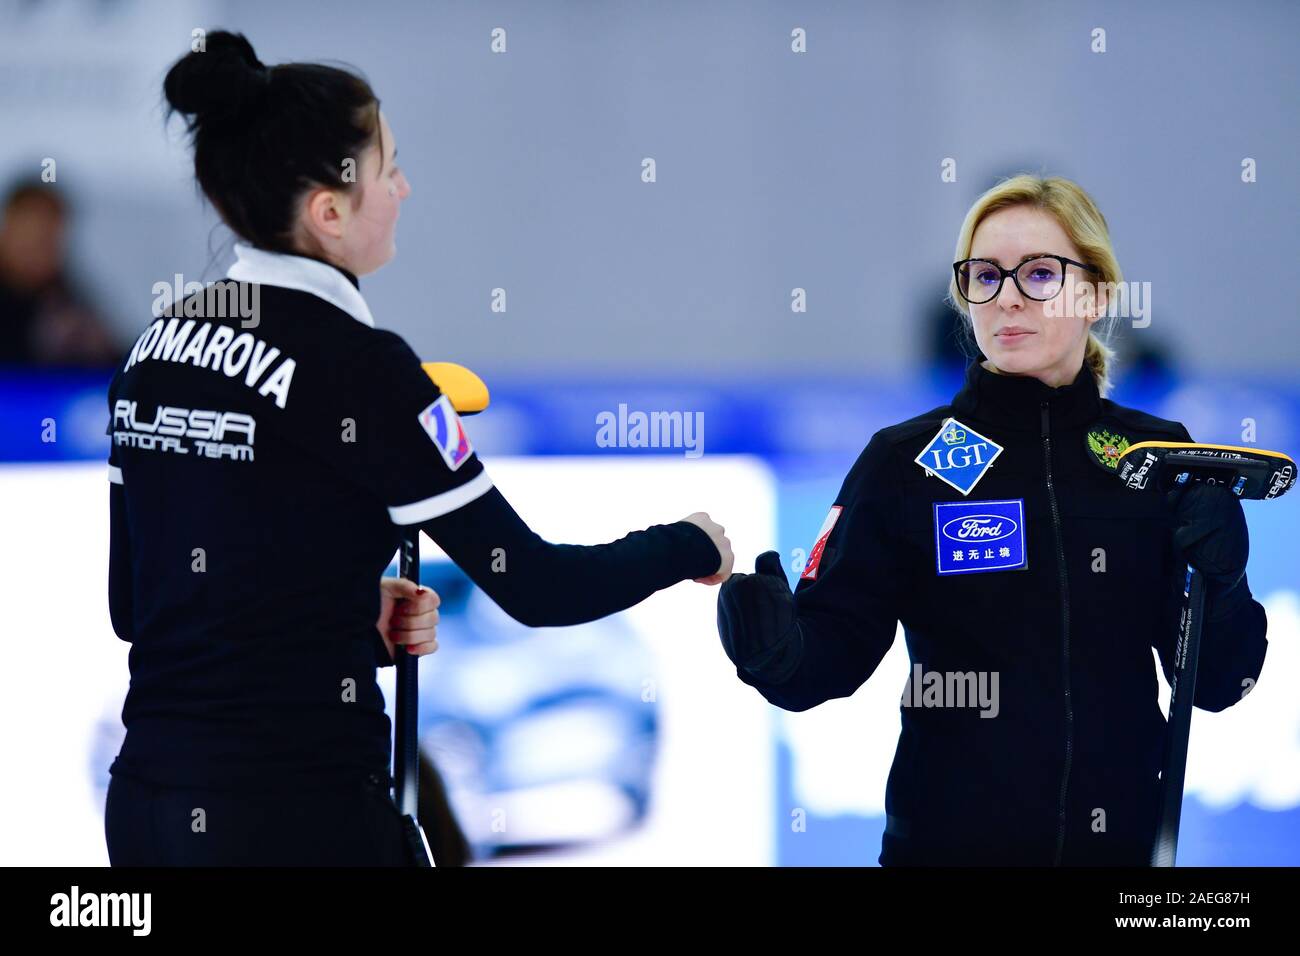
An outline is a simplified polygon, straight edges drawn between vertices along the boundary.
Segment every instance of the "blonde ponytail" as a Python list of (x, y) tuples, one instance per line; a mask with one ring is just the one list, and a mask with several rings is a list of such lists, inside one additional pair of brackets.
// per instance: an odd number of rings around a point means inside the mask
[(1084, 359), (1085, 364), (1092, 374), (1101, 397), (1106, 397), (1112, 386), (1108, 370), (1115, 353), (1107, 344), (1090, 331), (1088, 335)]

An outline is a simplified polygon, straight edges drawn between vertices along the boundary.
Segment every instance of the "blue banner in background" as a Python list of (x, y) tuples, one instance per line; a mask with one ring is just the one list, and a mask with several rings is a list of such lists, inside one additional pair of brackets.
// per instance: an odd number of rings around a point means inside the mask
[[(961, 386), (961, 370), (920, 370), (906, 378), (707, 381), (489, 378), (492, 406), (483, 414), (467, 418), (465, 428), (482, 455), (671, 454), (694, 458), (704, 454), (753, 454), (813, 473), (829, 465), (841, 475), (864, 448), (874, 431), (948, 402)], [(1300, 384), (1218, 377), (1121, 381), (1112, 399), (1159, 416), (1184, 422), (1196, 441), (1257, 445), (1294, 454), (1300, 445)], [(40, 462), (102, 458), (108, 454), (106, 392), (111, 372), (49, 372), (0, 367), (0, 462)]]
[(69, 460), (107, 459), (109, 440), (106, 434), (108, 419), (107, 390), (113, 371), (41, 371), (6, 366), (0, 368), (0, 462), (45, 462)]

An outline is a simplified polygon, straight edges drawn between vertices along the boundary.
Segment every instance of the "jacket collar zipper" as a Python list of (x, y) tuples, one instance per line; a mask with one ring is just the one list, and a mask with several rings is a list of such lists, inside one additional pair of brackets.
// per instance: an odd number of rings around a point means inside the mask
[(1063, 671), (1066, 729), (1066, 750), (1058, 801), (1058, 823), (1053, 865), (1061, 865), (1066, 829), (1066, 797), (1072, 758), (1073, 721), (1070, 680), (1069, 645), (1069, 595), (1061, 520), (1053, 481), (1049, 402), (1043, 401), (1040, 405), (1041, 435), (1043, 443), (1045, 478), (1051, 512), (1058, 567), (1058, 579), (1060, 588), (1063, 659)]

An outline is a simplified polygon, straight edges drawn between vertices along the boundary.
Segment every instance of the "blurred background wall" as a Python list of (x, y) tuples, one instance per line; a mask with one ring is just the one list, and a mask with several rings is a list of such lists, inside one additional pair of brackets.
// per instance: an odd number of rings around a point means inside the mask
[[(413, 192), (403, 209), (397, 260), (364, 282), (374, 313), (421, 352), (461, 360), (487, 372), (553, 370), (744, 376), (763, 372), (848, 373), (896, 371), (927, 356), (926, 318), (943, 292), (957, 229), (972, 200), (998, 177), (1026, 169), (1077, 178), (1106, 213), (1127, 278), (1152, 283), (1153, 320), (1142, 336), (1174, 352), (1185, 368), (1282, 372), (1300, 367), (1300, 338), (1284, 333), (1296, 316), (1295, 236), (1300, 200), (1292, 169), (1300, 150), (1299, 6), (1285, 2), (705, 2), (393, 3), (307, 2), (11, 2), (0, 3), (0, 177), (39, 173), (43, 157), (57, 159), (60, 189), (76, 202), (75, 256), (124, 340), (144, 327), (154, 281), (225, 274), (228, 235), (196, 195), (178, 120), (166, 137), (159, 108), (161, 78), (195, 27), (234, 27), (248, 34), (263, 61), (338, 59), (363, 69), (383, 100)], [(807, 313), (791, 313), (791, 289), (807, 289)], [(1259, 181), (1241, 182), (1241, 161), (1255, 159)], [(491, 311), (492, 289), (506, 289), (507, 312)], [(491, 30), (505, 29), (506, 53), (491, 52)], [(791, 52), (793, 29), (805, 29), (807, 53)], [(657, 182), (641, 182), (643, 158), (655, 159)], [(956, 182), (941, 180), (943, 160), (955, 160)], [(1105, 52), (1093, 52), (1095, 28), (1105, 30)]]

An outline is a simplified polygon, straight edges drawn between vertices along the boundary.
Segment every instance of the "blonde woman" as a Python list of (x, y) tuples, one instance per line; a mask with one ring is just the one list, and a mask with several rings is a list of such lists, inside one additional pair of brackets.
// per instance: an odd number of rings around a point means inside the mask
[(741, 679), (784, 710), (801, 711), (856, 691), (885, 657), (902, 622), (911, 664), (900, 707), (902, 728), (887, 786), (881, 865), (1147, 865), (1155, 827), (1158, 767), (1165, 721), (1159, 708), (1153, 645), (1170, 673), (1185, 561), (1204, 571), (1209, 585), (1195, 705), (1214, 712), (1235, 704), (1260, 675), (1266, 648), (1266, 618), (1246, 583), (1247, 531), (1240, 503), (1226, 488), (1200, 485), (1168, 496), (1133, 493), (1114, 477), (1116, 458), (1127, 445), (1145, 440), (1192, 441), (1184, 426), (1107, 400), (1111, 356), (1097, 325), (1122, 278), (1102, 213), (1084, 190), (1069, 180), (1021, 175), (997, 184), (974, 203), (958, 235), (950, 296), (981, 352), (951, 403), (876, 432), (843, 483), (792, 595), (775, 551), (759, 557), (755, 574), (734, 574), (719, 594), (721, 640)]

